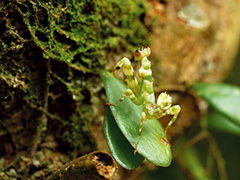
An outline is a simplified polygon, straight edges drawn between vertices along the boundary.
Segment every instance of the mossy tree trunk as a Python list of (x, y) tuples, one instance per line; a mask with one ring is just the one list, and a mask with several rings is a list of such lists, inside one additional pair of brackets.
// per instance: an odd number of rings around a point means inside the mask
[[(102, 123), (102, 118), (105, 100), (103, 87), (97, 71), (107, 65), (114, 64), (115, 55), (132, 51), (138, 44), (149, 43), (145, 38), (149, 27), (143, 21), (148, 4), (142, 0), (121, 2), (117, 1), (93, 1), (89, 0), (79, 1), (59, 1), (25, 0), (21, 1), (9, 0), (0, 2), (0, 62), (0, 113), (0, 156), (2, 157), (0, 167), (3, 172), (0, 176), (6, 178), (22, 177), (24, 179), (28, 177), (32, 179), (46, 176), (53, 170), (70, 160), (97, 149), (95, 140), (92, 135), (92, 124)], [(102, 129), (99, 125), (100, 133), (102, 133)]]

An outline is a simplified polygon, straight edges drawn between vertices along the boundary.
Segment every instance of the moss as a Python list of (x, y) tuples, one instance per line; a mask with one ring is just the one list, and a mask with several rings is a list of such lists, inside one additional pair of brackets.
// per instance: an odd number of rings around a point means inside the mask
[(90, 131), (91, 124), (97, 116), (95, 104), (92, 103), (92, 99), (99, 100), (103, 92), (100, 85), (101, 81), (97, 73), (97, 69), (104, 69), (109, 62), (108, 53), (119, 53), (131, 50), (140, 45), (149, 43), (146, 39), (149, 28), (143, 20), (148, 6), (144, 0), (93, 0), (69, 0), (65, 1), (29, 0), (5, 0), (0, 2), (0, 60), (0, 98), (1, 102), (0, 109), (0, 128), (0, 138), (4, 145), (0, 149), (0, 155), (4, 157), (12, 153), (24, 150), (34, 153), (42, 139), (50, 133), (54, 136), (59, 148), (70, 157), (81, 155), (94, 149), (96, 145), (91, 138)]
[[(4, 3), (15, 11), (14, 14), (18, 13), (18, 17), (24, 26), (23, 28), (26, 32), (21, 34), (16, 32), (7, 38), (12, 38), (20, 42), (24, 41), (29, 38), (29, 32), (37, 46), (41, 48), (44, 57), (61, 60), (78, 68), (83, 71), (91, 71), (95, 68), (103, 67), (107, 48), (115, 49), (124, 48), (129, 48), (129, 46), (136, 46), (140, 44), (146, 44), (145, 37), (147, 33), (147, 29), (140, 20), (142, 15), (144, 16), (146, 9), (146, 5), (143, 0), (134, 1), (126, 0), (122, 1), (100, 0), (90, 1), (92, 0), (78, 1), (58, 1), (58, 4), (54, 1), (38, 1), (18, 1), (18, 3)], [(21, 43), (13, 45), (16, 47), (21, 45)], [(3, 46), (7, 45), (5, 42)]]
[(75, 113), (69, 118), (69, 121), (65, 128), (66, 128), (66, 132), (65, 130), (62, 137), (64, 141), (68, 143), (68, 147), (67, 151), (72, 155), (72, 159), (76, 158), (79, 154), (80, 151), (82, 155), (83, 154), (88, 152), (92, 150), (90, 148), (89, 150), (89, 145), (94, 144), (90, 138), (89, 139), (90, 135), (89, 128), (90, 130), (90, 123), (88, 122), (92, 122), (92, 115), (90, 115), (94, 112), (88, 110), (92, 108), (89, 106), (83, 106)]

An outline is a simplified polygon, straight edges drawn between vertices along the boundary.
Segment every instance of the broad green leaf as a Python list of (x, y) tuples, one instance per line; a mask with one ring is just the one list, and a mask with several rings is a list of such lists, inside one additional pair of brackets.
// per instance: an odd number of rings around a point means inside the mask
[(143, 161), (145, 157), (143, 157), (137, 153), (136, 155), (133, 154), (134, 150), (134, 149), (126, 139), (118, 127), (111, 112), (109, 108), (107, 108), (107, 110), (105, 114), (104, 125), (104, 133), (110, 150), (115, 160), (123, 167), (127, 169), (134, 169), (140, 165)]
[(240, 88), (232, 85), (222, 83), (214, 84), (203, 83), (199, 83), (194, 85), (191, 87), (193, 89), (204, 99), (214, 108), (220, 113), (227, 117), (230, 120), (237, 125), (240, 126)]
[(209, 115), (208, 120), (208, 125), (209, 129), (217, 130), (220, 131), (230, 133), (237, 135), (240, 135), (240, 127), (236, 125), (230, 121), (224, 116), (216, 112), (213, 112)]
[[(160, 123), (155, 119), (151, 120), (148, 120), (143, 123), (143, 128), (138, 149), (138, 153), (156, 165), (165, 167), (170, 165), (172, 159), (172, 155), (170, 145), (165, 143), (161, 143), (161, 138), (166, 137), (163, 129)], [(127, 96), (123, 102), (119, 103), (114, 106), (110, 106), (111, 111), (118, 126), (123, 134), (130, 143), (132, 147), (135, 147), (138, 137), (139, 127), (141, 116), (141, 106), (138, 106), (131, 102), (131, 101)], [(116, 78), (110, 73), (106, 71), (100, 71), (100, 74), (103, 80), (108, 100), (109, 103), (113, 103), (118, 102), (120, 98), (123, 93), (127, 88), (125, 84), (120, 80)]]

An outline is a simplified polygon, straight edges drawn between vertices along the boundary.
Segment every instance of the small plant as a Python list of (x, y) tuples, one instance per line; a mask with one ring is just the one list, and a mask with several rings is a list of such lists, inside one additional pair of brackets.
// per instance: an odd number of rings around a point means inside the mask
[[(104, 82), (109, 102), (116, 102), (114, 103), (106, 103), (111, 106), (111, 112), (114, 116), (109, 116), (105, 118), (106, 122), (110, 117), (116, 121), (118, 126), (126, 138), (134, 148), (134, 156), (136, 154), (139, 146), (139, 153), (146, 158), (153, 153), (153, 149), (158, 148), (156, 145), (156, 148), (152, 137), (148, 137), (152, 132), (150, 127), (145, 135), (147, 137), (141, 141), (140, 140), (142, 129), (148, 129), (143, 127), (145, 120), (154, 120), (161, 128), (154, 130), (159, 132), (156, 134), (152, 134), (156, 142), (158, 140), (157, 145), (161, 147), (162, 151), (156, 152), (155, 156), (159, 156), (160, 160), (156, 164), (162, 166), (168, 166), (171, 161), (171, 155), (170, 144), (166, 136), (167, 131), (169, 128), (175, 121), (181, 109), (179, 105), (172, 106), (172, 97), (165, 92), (161, 93), (158, 98), (156, 104), (153, 88), (153, 81), (151, 67), (151, 62), (147, 58), (151, 53), (151, 49), (149, 48), (140, 49), (136, 50), (134, 54), (136, 61), (141, 61), (141, 66), (138, 72), (138, 78), (135, 77), (133, 68), (129, 59), (125, 58), (121, 59), (114, 68), (114, 75), (123, 66), (123, 72), (126, 85), (119, 81), (108, 72), (100, 72)], [(172, 115), (172, 118), (164, 131), (161, 125), (156, 120), (166, 115)], [(105, 134), (107, 138), (108, 136), (106, 132), (112, 131), (112, 129), (105, 129)], [(123, 104), (124, 97), (129, 97), (128, 101)], [(148, 147), (149, 141), (153, 145), (152, 149)], [(125, 117), (129, 123), (123, 124)], [(136, 132), (136, 127), (138, 127), (138, 136), (135, 136)], [(127, 114), (131, 112), (133, 114), (132, 118)], [(119, 157), (114, 157), (118, 161)], [(130, 126), (132, 129), (127, 130)], [(136, 109), (132, 109), (132, 107), (136, 107)], [(123, 88), (118, 88), (119, 85)], [(109, 145), (111, 140), (108, 140)], [(133, 153), (130, 151), (126, 153)], [(110, 114), (110, 111), (106, 112)], [(137, 141), (133, 141), (137, 138)], [(163, 160), (167, 158), (167, 160)]]
[[(122, 94), (120, 100), (116, 103), (107, 103), (107, 105), (115, 105), (123, 101), (125, 97), (129, 97), (134, 104), (139, 105), (143, 104), (143, 111), (141, 115), (141, 119), (139, 127), (139, 134), (137, 143), (135, 147), (134, 154), (136, 154), (141, 134), (143, 122), (149, 119), (158, 119), (166, 115), (173, 115), (172, 119), (169, 122), (165, 130), (165, 134), (169, 128), (175, 121), (181, 109), (179, 105), (172, 106), (172, 97), (165, 92), (161, 93), (158, 98), (155, 104), (155, 97), (153, 87), (153, 81), (151, 67), (151, 62), (147, 58), (151, 53), (151, 49), (148, 47), (141, 50), (139, 49), (135, 51), (134, 56), (136, 61), (141, 61), (142, 63), (141, 67), (138, 73), (138, 80), (134, 75), (134, 71), (130, 61), (128, 58), (124, 58), (118, 62), (114, 69), (114, 75), (123, 65), (123, 72), (128, 89)], [(165, 135), (165, 139), (162, 141), (168, 142)]]

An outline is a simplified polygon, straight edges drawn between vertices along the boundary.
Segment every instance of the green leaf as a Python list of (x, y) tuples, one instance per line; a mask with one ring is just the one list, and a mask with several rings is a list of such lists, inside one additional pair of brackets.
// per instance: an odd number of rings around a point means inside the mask
[[(170, 145), (165, 143), (161, 144), (161, 139), (166, 137), (165, 133), (160, 123), (155, 119), (151, 120), (148, 120), (143, 123), (143, 129), (138, 148), (138, 153), (156, 165), (166, 167), (170, 165), (172, 159), (172, 155)], [(127, 96), (123, 102), (119, 103), (114, 106), (110, 106), (111, 111), (118, 126), (121, 131), (126, 138), (128, 140), (132, 147), (135, 147), (138, 139), (140, 119), (141, 119), (142, 106), (138, 106), (131, 102), (131, 101)], [(118, 102), (120, 98), (123, 93), (127, 88), (125, 84), (120, 80), (116, 78), (110, 73), (106, 71), (100, 71), (100, 74), (103, 80), (105, 87), (108, 100), (109, 103), (113, 103)]]
[(214, 84), (203, 83), (199, 83), (194, 85), (191, 87), (193, 89), (204, 99), (215, 109), (220, 113), (227, 117), (230, 120), (237, 125), (240, 126), (240, 88), (232, 85), (222, 83)]
[(213, 112), (209, 115), (208, 120), (208, 125), (209, 129), (217, 130), (220, 131), (230, 133), (237, 135), (240, 135), (240, 127), (236, 125), (230, 121), (224, 116), (216, 112)]
[(115, 160), (123, 167), (127, 169), (134, 169), (140, 165), (143, 161), (145, 157), (143, 157), (137, 153), (136, 155), (133, 154), (134, 150), (134, 149), (126, 139), (118, 127), (111, 112), (109, 107), (108, 107), (105, 114), (104, 125), (104, 133), (110, 150)]

